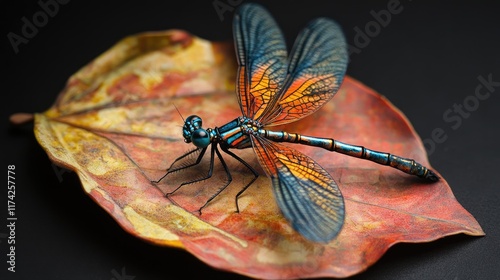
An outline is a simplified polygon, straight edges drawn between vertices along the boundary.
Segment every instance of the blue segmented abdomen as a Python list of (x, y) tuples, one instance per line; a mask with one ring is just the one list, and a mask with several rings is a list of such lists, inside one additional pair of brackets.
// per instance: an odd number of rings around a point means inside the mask
[(430, 180), (431, 181), (437, 181), (439, 178), (434, 172), (412, 159), (405, 158), (388, 153), (376, 151), (360, 146), (353, 145), (345, 143), (329, 138), (319, 138), (281, 131), (278, 132), (260, 129), (259, 134), (268, 139), (277, 142), (285, 142), (302, 144), (310, 146), (319, 147), (332, 151), (359, 158), (369, 160), (378, 164), (390, 166), (406, 173)]

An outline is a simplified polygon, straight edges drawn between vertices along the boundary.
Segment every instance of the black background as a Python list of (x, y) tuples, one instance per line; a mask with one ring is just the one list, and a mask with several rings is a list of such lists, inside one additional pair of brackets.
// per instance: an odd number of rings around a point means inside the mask
[[(21, 35), (22, 17), (30, 19), (41, 9), (36, 1), (2, 1), (2, 50), (4, 66), (1, 99), (2, 166), (16, 164), (16, 273), (7, 272), (7, 240), (0, 235), (0, 271), (1, 279), (111, 279), (123, 271), (136, 279), (239, 279), (243, 276), (213, 269), (182, 250), (152, 246), (124, 232), (117, 223), (84, 193), (75, 173), (62, 173), (59, 179), (46, 155), (33, 136), (31, 123), (17, 128), (8, 124), (8, 117), (15, 112), (42, 112), (50, 107), (69, 76), (125, 36), (150, 30), (183, 29), (209, 40), (231, 40), (232, 11), (226, 11), (221, 19), (210, 1), (115, 1), (109, 2), (71, 1), (60, 8), (27, 44), (21, 44), (16, 54), (6, 35), (11, 32)], [(384, 95), (405, 113), (423, 139), (431, 139), (432, 131), (442, 129), (447, 139), (429, 150), (431, 163), (449, 182), (457, 199), (478, 221), (486, 233), (486, 237), (454, 236), (423, 244), (399, 244), (393, 247), (374, 265), (353, 279), (491, 279), (500, 277), (499, 180), (500, 153), (499, 148), (500, 87), (493, 87), (494, 91), (458, 122), (443, 119), (443, 114), (455, 105), (472, 101), (480, 76), (500, 82), (500, 8), (476, 2), (472, 4), (454, 1), (426, 4), (421, 1), (401, 0), (402, 12), (392, 15), (390, 22), (372, 35), (370, 42), (351, 55), (348, 73)], [(373, 1), (365, 3), (340, 1), (292, 1), (275, 3), (264, 3), (279, 23), (290, 45), (298, 32), (310, 20), (319, 16), (331, 17), (343, 26), (348, 42), (356, 47), (356, 27), (363, 30), (374, 18), (370, 12), (386, 9), (389, 1)], [(7, 191), (5, 187), (1, 193), (0, 225), (6, 223)], [(7, 232), (6, 226), (0, 226), (0, 234)]]

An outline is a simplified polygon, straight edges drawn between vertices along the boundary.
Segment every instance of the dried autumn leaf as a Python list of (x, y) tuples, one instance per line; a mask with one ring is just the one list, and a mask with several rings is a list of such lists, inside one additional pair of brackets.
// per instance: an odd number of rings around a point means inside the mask
[[(35, 132), (37, 139), (54, 162), (76, 171), (86, 192), (129, 233), (159, 245), (182, 247), (211, 266), (259, 278), (288, 278), (329, 276), (343, 277), (359, 273), (377, 261), (390, 246), (402, 242), (427, 242), (446, 236), (461, 233), (478, 236), (484, 234), (477, 222), (456, 200), (445, 180), (430, 184), (390, 168), (316, 148), (295, 145), (294, 147), (316, 160), (336, 179), (346, 201), (346, 220), (340, 235), (327, 245), (310, 242), (294, 231), (280, 213), (274, 200), (269, 179), (265, 177), (251, 149), (237, 151), (245, 160), (258, 169), (261, 175), (239, 200), (240, 213), (235, 213), (235, 194), (253, 177), (247, 169), (233, 159), (226, 158), (233, 177), (232, 184), (206, 208), (201, 216), (193, 214), (225, 180), (225, 173), (217, 167), (212, 178), (201, 183), (185, 186), (172, 196), (178, 207), (163, 196), (185, 181), (204, 175), (209, 165), (203, 161), (201, 167), (177, 173), (156, 186), (150, 182), (161, 177), (172, 161), (190, 148), (182, 140), (182, 120), (174, 106), (183, 114), (196, 114), (204, 118), (206, 128), (221, 125), (241, 115), (234, 92), (235, 66), (232, 44), (212, 43), (179, 31), (141, 34), (126, 38), (71, 77), (54, 106), (44, 113), (35, 115)], [(429, 167), (423, 146), (408, 120), (382, 96), (348, 77), (334, 99), (310, 117), (286, 126), (287, 131), (332, 138), (412, 158)]]

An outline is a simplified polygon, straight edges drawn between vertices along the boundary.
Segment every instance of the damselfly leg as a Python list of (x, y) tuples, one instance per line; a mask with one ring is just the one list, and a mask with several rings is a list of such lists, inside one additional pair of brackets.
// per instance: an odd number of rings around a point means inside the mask
[(249, 183), (248, 183), (239, 191), (235, 197), (236, 212), (239, 213), (239, 206), (238, 202), (239, 196), (243, 194), (243, 192), (247, 190), (250, 185), (258, 178), (258, 174), (256, 170), (253, 168), (246, 162), (238, 156), (232, 152), (227, 149), (228, 148), (221, 147), (223, 151), (231, 156), (242, 164), (248, 169), (252, 172), (253, 176), (254, 176)]
[[(210, 179), (212, 177), (214, 168), (214, 161), (216, 155), (223, 168), (226, 175), (226, 178), (223, 185), (217, 189), (217, 191), (209, 197), (206, 202), (196, 211), (201, 215), (203, 209), (223, 191), (232, 181), (232, 176), (226, 163), (222, 155), (218, 149), (217, 144), (213, 144), (211, 148), (209, 170), (205, 176), (181, 183), (177, 188), (165, 194), (165, 197), (169, 199), (172, 203), (177, 204), (171, 198), (176, 192), (184, 186), (196, 183)], [(160, 183), (165, 178), (172, 173), (184, 170), (198, 165), (204, 157), (207, 147), (192, 150), (183, 155), (175, 160), (164, 175), (159, 180), (151, 182), (156, 184)], [(235, 197), (236, 212), (239, 212), (238, 197), (258, 178), (258, 173), (251, 166), (238, 156), (226, 148), (221, 147), (223, 151), (241, 163), (251, 171), (254, 176), (237, 194)], [(199, 154), (195, 162), (189, 162), (189, 157), (197, 153)], [(184, 162), (187, 158), (188, 162)]]
[[(194, 166), (200, 163), (206, 151), (207, 147), (203, 148), (197, 148), (189, 151), (175, 160), (167, 170), (167, 171), (162, 177), (157, 180), (152, 180), (151, 182), (155, 184), (159, 183), (166, 177), (170, 174), (189, 168)], [(199, 156), (198, 156), (196, 161), (192, 163), (182, 161), (188, 159), (189, 161), (189, 157), (199, 152)]]

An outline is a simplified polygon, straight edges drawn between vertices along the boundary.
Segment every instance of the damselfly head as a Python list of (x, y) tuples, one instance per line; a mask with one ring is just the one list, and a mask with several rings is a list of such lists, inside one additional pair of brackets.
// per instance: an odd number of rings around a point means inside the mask
[(187, 117), (184, 124), (183, 129), (183, 135), (185, 143), (192, 143), (199, 148), (203, 148), (207, 147), (210, 143), (210, 135), (206, 130), (202, 128), (202, 119), (198, 116), (192, 115)]

